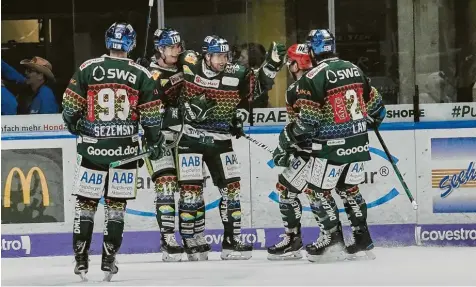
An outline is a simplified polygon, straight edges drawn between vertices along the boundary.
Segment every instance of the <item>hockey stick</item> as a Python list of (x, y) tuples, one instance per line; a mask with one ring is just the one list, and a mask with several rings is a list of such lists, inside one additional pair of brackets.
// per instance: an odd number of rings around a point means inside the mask
[(143, 57), (144, 59), (146, 58), (147, 50), (148, 36), (151, 20), (151, 14), (154, 0), (149, 0), (148, 7), (149, 5), (149, 8), (147, 22), (145, 37), (145, 44)]
[(271, 153), (272, 155), (273, 151), (270, 147), (265, 144), (264, 144), (253, 138), (248, 135), (244, 134), (243, 137), (252, 142), (258, 146), (264, 149), (270, 153)]
[[(149, 151), (144, 151), (134, 156), (120, 160), (116, 161), (110, 163), (109, 167), (112, 168), (129, 163), (135, 161), (145, 158), (149, 156), (151, 152)], [(182, 124), (182, 127), (176, 139), (172, 143), (164, 145), (166, 149), (171, 149), (175, 147), (177, 147), (176, 146), (180, 140), (183, 134), (183, 130), (184, 124)]]
[(412, 204), (414, 210), (418, 210), (418, 205), (409, 189), (398, 168), (392, 157), (392, 156), (387, 147), (377, 127), (374, 127), (374, 130), (377, 137), (386, 154), (388, 159), (391, 163), (396, 174), (405, 191), (407, 196)]

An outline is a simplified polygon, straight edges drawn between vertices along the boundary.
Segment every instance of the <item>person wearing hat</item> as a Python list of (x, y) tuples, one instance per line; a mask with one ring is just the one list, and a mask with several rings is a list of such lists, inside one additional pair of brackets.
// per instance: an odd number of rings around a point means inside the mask
[(43, 58), (36, 56), (31, 59), (25, 59), (20, 62), (20, 64), (26, 67), (25, 73), (26, 77), (26, 84), (30, 86), (34, 94), (32, 101), (29, 107), (30, 114), (50, 114), (59, 113), (59, 107), (52, 90), (46, 83), (54, 83), (55, 79), (50, 62)]

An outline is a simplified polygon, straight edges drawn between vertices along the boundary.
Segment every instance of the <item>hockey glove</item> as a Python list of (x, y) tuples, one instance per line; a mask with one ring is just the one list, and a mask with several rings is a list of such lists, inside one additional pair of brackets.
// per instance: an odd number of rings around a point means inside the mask
[(80, 132), (78, 126), (77, 127), (78, 121), (76, 120), (71, 120), (73, 121), (66, 120), (66, 119), (63, 113), (63, 120), (65, 124), (67, 129), (71, 134), (76, 135), (80, 135)]
[[(284, 59), (286, 54), (286, 46), (280, 43), (272, 42), (266, 55), (265, 61), (266, 63), (264, 67), (263, 66), (263, 70), (269, 78), (274, 78), (277, 72), (280, 70), (284, 63)], [(273, 75), (274, 72), (274, 77)]]
[(165, 154), (166, 150), (165, 143), (165, 139), (164, 135), (160, 132), (159, 131), (159, 136), (157, 140), (153, 143), (147, 144), (147, 151), (150, 152), (149, 159), (152, 160), (157, 160), (159, 159)]
[(189, 101), (184, 103), (183, 112), (184, 112), (185, 120), (188, 123), (195, 122), (199, 123), (205, 121), (213, 112), (216, 107), (216, 100), (207, 100), (204, 93), (200, 95), (196, 96)]
[(275, 165), (278, 166), (284, 167), (288, 167), (291, 161), (291, 157), (292, 153), (289, 153), (285, 150), (281, 149), (281, 147), (279, 146), (274, 150), (273, 155), (273, 160)]
[(244, 135), (243, 125), (245, 118), (245, 117), (240, 111), (236, 111), (236, 113), (232, 120), (230, 128), (230, 131), (231, 135), (235, 136), (236, 138), (237, 139)]
[(289, 166), (291, 159), (291, 155), (297, 150), (294, 146), (296, 142), (295, 138), (291, 133), (291, 127), (289, 123), (279, 135), (279, 143), (278, 147), (274, 150), (273, 155), (273, 160), (276, 166), (281, 166), (285, 167)]
[(386, 110), (385, 106), (381, 106), (379, 109), (372, 114), (367, 117), (367, 123), (370, 127), (375, 128), (379, 128), (379, 127), (385, 118), (386, 114)]

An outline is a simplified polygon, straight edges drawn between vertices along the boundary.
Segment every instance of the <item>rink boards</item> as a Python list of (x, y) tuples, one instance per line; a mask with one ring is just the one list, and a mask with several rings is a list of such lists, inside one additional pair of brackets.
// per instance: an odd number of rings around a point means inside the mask
[[(416, 245), (447, 245), (476, 246), (476, 120), (461, 121), (451, 121), (414, 123), (410, 122), (384, 123), (381, 128), (383, 137), (409, 187), (419, 204), (419, 209), (414, 211), (407, 197), (374, 133), (370, 132), (370, 150), (373, 160), (365, 164), (366, 176), (361, 191), (369, 206), (368, 219), (376, 245), (381, 246)], [(2, 134), (2, 257), (67, 255), (72, 253), (72, 235), (74, 208), (74, 198), (70, 195), (75, 159), (75, 138), (62, 130), (58, 131)], [(256, 249), (263, 249), (279, 240), (279, 236), (283, 230), (275, 189), (277, 176), (282, 169), (273, 165), (269, 153), (245, 139), (241, 138), (233, 142), (240, 164), (242, 178), (241, 187), (243, 238), (246, 242), (253, 243)], [(159, 252), (159, 234), (154, 211), (154, 194), (153, 185), (145, 169), (140, 169), (137, 200), (128, 202), (125, 231), (122, 253), (136, 253)], [(219, 250), (222, 238), (222, 226), (218, 210), (219, 192), (208, 178), (205, 193), (207, 208), (206, 219), (207, 239), (214, 250)], [(282, 125), (246, 127), (247, 132), (254, 138), (274, 148)], [(308, 243), (316, 240), (318, 228), (309, 208), (307, 197), (300, 195), (304, 208), (302, 220), (304, 242)], [(104, 217), (102, 204), (97, 211), (92, 250), (93, 254), (99, 254)], [(336, 196), (342, 221), (348, 224), (340, 199)], [(350, 232), (346, 226), (346, 236)]]

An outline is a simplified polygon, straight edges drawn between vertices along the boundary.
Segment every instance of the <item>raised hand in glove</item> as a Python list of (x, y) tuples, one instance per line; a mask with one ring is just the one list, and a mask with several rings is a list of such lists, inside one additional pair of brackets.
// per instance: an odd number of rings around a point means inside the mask
[(276, 166), (280, 166), (285, 167), (289, 166), (291, 159), (292, 154), (296, 151), (295, 146), (294, 148), (295, 142), (294, 137), (290, 133), (288, 125), (282, 131), (279, 136), (279, 142), (278, 147), (274, 150), (273, 155), (273, 160)]
[(193, 122), (202, 122), (206, 120), (213, 112), (216, 107), (216, 100), (207, 100), (205, 94), (201, 94), (192, 98), (190, 101), (184, 103), (183, 108), (183, 113), (185, 117), (185, 121), (188, 123)]
[(231, 135), (235, 136), (236, 138), (237, 139), (244, 135), (244, 131), (243, 129), (245, 117), (240, 111), (236, 111), (236, 113), (231, 122), (230, 131)]
[(274, 72), (276, 72), (280, 70), (284, 63), (284, 61), (286, 53), (286, 49), (285, 45), (280, 43), (272, 42), (267, 52), (265, 62), (268, 63), (264, 66), (268, 69)]
[(157, 160), (159, 159), (165, 154), (166, 150), (165, 143), (165, 139), (164, 135), (160, 132), (159, 131), (159, 136), (154, 142), (148, 143), (146, 145), (147, 151), (150, 152), (149, 159), (152, 160)]

